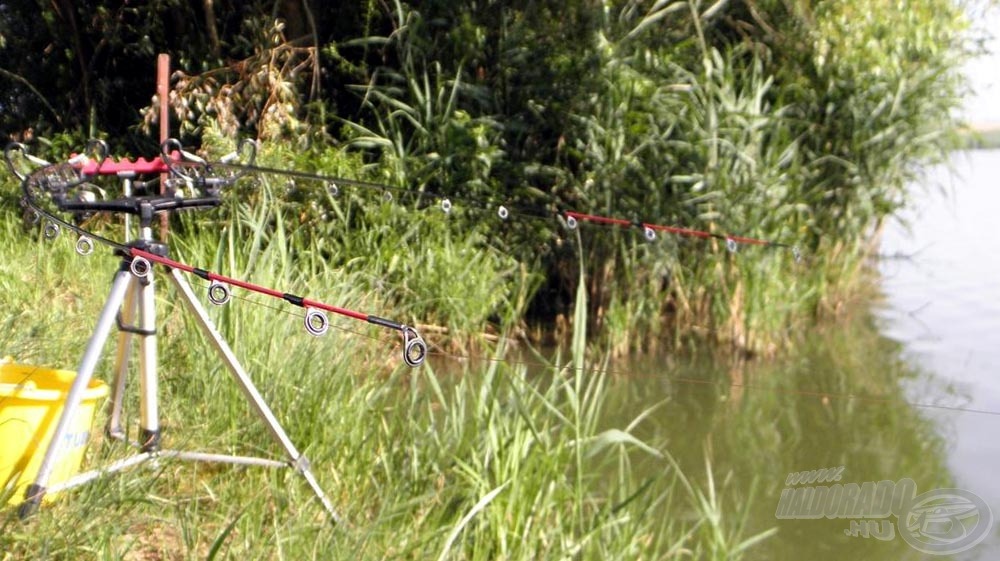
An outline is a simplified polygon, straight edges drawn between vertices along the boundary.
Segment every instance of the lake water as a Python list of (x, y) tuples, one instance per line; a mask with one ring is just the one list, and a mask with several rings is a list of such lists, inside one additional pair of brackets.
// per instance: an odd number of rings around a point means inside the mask
[[(867, 522), (845, 515), (818, 519), (777, 518), (784, 490), (810, 486), (786, 483), (790, 473), (837, 467), (840, 485), (890, 482), (901, 490), (908, 479), (916, 486), (910, 496), (956, 487), (982, 500), (963, 504), (985, 517), (985, 504), (1000, 518), (1000, 438), (1000, 341), (1000, 251), (994, 231), (1000, 217), (1000, 150), (955, 153), (952, 172), (945, 167), (929, 170), (926, 181), (912, 187), (915, 205), (903, 217), (910, 225), (887, 224), (881, 240), (881, 259), (870, 268), (876, 297), (837, 321), (802, 336), (793, 354), (778, 361), (729, 362), (717, 359), (691, 360), (652, 358), (645, 364), (630, 362), (612, 366), (612, 372), (628, 372), (613, 383), (608, 425), (624, 427), (642, 410), (658, 403), (656, 411), (636, 427), (635, 434), (668, 450), (688, 474), (705, 484), (706, 461), (710, 463), (729, 524), (734, 527), (745, 518), (746, 535), (776, 527), (779, 533), (752, 550), (751, 559), (808, 559), (812, 561), (852, 559), (904, 560), (942, 557), (921, 552), (903, 539), (901, 525), (908, 522), (907, 535), (925, 549), (929, 539), (958, 540), (962, 531), (986, 527), (981, 518), (950, 518), (946, 509), (955, 508), (955, 493), (938, 492), (939, 498), (925, 503), (927, 518), (888, 516), (873, 519), (886, 540), (860, 531)], [(966, 560), (1000, 559), (1000, 522), (994, 522), (984, 541), (950, 558)], [(663, 461), (651, 459), (646, 469), (667, 471)]]

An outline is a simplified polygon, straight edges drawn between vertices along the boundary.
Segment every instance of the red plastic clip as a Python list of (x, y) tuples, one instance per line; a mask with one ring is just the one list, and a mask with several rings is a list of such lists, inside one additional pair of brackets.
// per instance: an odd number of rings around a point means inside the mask
[[(160, 157), (149, 161), (142, 157), (134, 161), (126, 159), (116, 161), (109, 157), (100, 165), (94, 160), (88, 159), (82, 162), (74, 162), (75, 156), (70, 161), (74, 168), (78, 170), (84, 175), (90, 176), (99, 175), (116, 175), (130, 173), (142, 175), (165, 173), (170, 170)], [(170, 157), (175, 160), (180, 158), (179, 152), (173, 152)]]

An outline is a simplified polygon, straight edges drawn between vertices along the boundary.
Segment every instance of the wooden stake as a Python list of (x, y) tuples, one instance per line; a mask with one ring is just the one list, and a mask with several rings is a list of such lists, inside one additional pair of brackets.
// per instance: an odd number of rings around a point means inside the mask
[[(169, 120), (170, 64), (170, 54), (160, 53), (157, 58), (157, 93), (159, 101), (159, 135), (160, 145), (169, 138), (170, 132)], [(169, 221), (168, 212), (163, 212), (160, 217), (160, 241), (166, 242), (169, 232)], [(165, 194), (168, 174), (162, 173), (160, 180), (160, 189), (161, 195)]]

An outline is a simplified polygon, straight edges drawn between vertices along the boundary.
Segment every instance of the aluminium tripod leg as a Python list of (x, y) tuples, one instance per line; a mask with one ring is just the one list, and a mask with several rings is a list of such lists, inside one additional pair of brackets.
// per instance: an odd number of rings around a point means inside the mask
[(106, 430), (110, 437), (122, 440), (126, 437), (121, 421), (124, 393), (129, 367), (130, 348), (133, 335), (140, 338), (139, 366), (140, 370), (140, 431), (139, 443), (143, 452), (154, 452), (159, 450), (160, 437), (158, 409), (157, 346), (155, 319), (155, 295), (151, 268), (144, 277), (133, 279), (128, 288), (118, 321), (119, 337), (112, 394), (112, 407)]
[(36, 511), (47, 489), (48, 482), (57, 461), (63, 452), (63, 441), (86, 389), (89, 384), (103, 348), (112, 328), (133, 276), (126, 267), (122, 267), (116, 274), (108, 297), (85, 351), (76, 376), (65, 400), (65, 404), (38, 472), (34, 483), (28, 486), (25, 492), (25, 498), (18, 510), (20, 518), (26, 518)]
[[(120, 329), (114, 370), (115, 376), (112, 384), (111, 403), (111, 409), (105, 431), (108, 437), (120, 440), (125, 440), (126, 434), (122, 424), (122, 414), (124, 394), (129, 367), (132, 335), (132, 331), (127, 329)], [(119, 325), (131, 325), (135, 317), (138, 297), (136, 292), (137, 288), (134, 278), (129, 287), (119, 316)]]
[(331, 502), (322, 489), (311, 470), (307, 458), (298, 451), (236, 357), (228, 343), (224, 340), (190, 286), (178, 270), (170, 269), (170, 277), (182, 295), (182, 299), (188, 306), (220, 355), (238, 385), (258, 416), (265, 422), (274, 440), (281, 445), (291, 466), (303, 476), (334, 522), (342, 522)]
[(139, 322), (137, 326), (130, 326), (123, 328), (131, 330), (140, 337), (140, 381), (140, 447), (143, 452), (157, 452), (160, 446), (160, 437), (158, 403), (157, 342), (155, 314), (155, 296), (152, 269), (150, 269), (145, 277), (137, 279), (138, 285)]

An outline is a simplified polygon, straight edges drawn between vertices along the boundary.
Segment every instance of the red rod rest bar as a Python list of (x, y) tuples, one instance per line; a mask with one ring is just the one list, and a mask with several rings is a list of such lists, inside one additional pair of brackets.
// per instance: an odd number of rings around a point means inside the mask
[[(149, 161), (142, 157), (134, 161), (126, 159), (115, 161), (109, 157), (99, 166), (96, 161), (91, 160), (81, 163), (74, 163), (73, 167), (88, 176), (99, 175), (118, 175), (124, 173), (133, 173), (137, 175), (143, 175), (165, 173), (169, 172), (169, 168), (160, 157)], [(179, 161), (181, 155), (177, 152), (170, 154), (171, 160)]]

